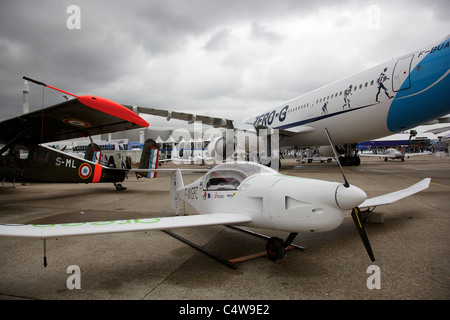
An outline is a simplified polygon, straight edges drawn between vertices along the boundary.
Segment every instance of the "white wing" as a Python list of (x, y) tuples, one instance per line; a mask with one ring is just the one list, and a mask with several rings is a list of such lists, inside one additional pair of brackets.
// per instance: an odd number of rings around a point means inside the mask
[(8, 236), (25, 237), (45, 239), (60, 237), (86, 235), (115, 233), (170, 229), (201, 226), (231, 224), (240, 224), (252, 221), (250, 217), (243, 215), (228, 213), (216, 213), (209, 214), (182, 216), (164, 217), (160, 218), (134, 219), (111, 221), (86, 222), (61, 224), (39, 225), (11, 224), (0, 224), (0, 236)]
[(363, 157), (370, 157), (385, 158), (390, 156), (386, 154), (380, 154), (364, 153), (358, 153), (358, 156)]
[(200, 115), (180, 112), (166, 110), (160, 109), (140, 107), (138, 106), (122, 105), (125, 107), (133, 111), (138, 114), (141, 113), (157, 116), (164, 117), (168, 120), (174, 119), (186, 121), (189, 123), (193, 123), (195, 121), (200, 121), (204, 124), (211, 125), (215, 127), (222, 127), (232, 129), (234, 128), (233, 120)]
[(407, 197), (419, 192), (428, 188), (431, 180), (430, 178), (426, 178), (408, 188), (380, 196), (365, 200), (359, 207), (361, 208), (376, 206), (382, 205), (389, 204)]
[[(386, 154), (382, 154), (364, 153), (358, 153), (358, 156), (363, 157), (376, 157), (381, 158), (392, 157), (392, 155)], [(432, 153), (428, 151), (423, 151), (425, 152), (415, 153), (407, 153), (403, 154), (404, 157), (408, 157), (421, 156), (432, 154)], [(399, 155), (400, 157), (400, 154)]]
[(432, 154), (432, 152), (428, 151), (423, 151), (425, 152), (415, 153), (405, 153), (404, 156), (407, 157), (421, 156), (426, 155)]

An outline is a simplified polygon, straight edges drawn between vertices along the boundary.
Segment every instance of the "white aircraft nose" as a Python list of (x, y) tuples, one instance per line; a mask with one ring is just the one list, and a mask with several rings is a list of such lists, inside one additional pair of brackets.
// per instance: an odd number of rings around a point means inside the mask
[(344, 210), (349, 210), (359, 205), (366, 200), (367, 196), (365, 192), (359, 188), (351, 185), (347, 188), (342, 184), (337, 187), (335, 196), (337, 205)]

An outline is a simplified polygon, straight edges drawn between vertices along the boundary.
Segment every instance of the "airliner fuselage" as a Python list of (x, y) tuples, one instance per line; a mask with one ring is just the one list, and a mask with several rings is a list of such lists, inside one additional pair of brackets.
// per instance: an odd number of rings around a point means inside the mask
[(327, 138), (323, 129), (328, 127), (336, 144), (347, 144), (361, 142), (385, 136), (417, 126), (425, 122), (433, 120), (450, 113), (450, 79), (448, 75), (450, 70), (450, 37), (419, 50), (318, 89), (293, 99), (271, 110), (246, 118), (243, 122), (259, 127), (268, 127), (289, 132), (280, 142), (280, 146), (318, 146), (327, 144)]

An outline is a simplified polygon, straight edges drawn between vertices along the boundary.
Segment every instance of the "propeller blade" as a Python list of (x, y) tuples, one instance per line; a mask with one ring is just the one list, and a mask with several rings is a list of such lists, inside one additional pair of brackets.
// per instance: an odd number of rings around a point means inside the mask
[(350, 186), (346, 178), (342, 167), (340, 163), (339, 158), (330, 134), (327, 128), (325, 128), (325, 131), (326, 133), (332, 149), (338, 164), (342, 175), (344, 179), (344, 185), (347, 189)]
[(370, 244), (366, 230), (364, 221), (362, 217), (362, 215), (359, 208), (355, 206), (352, 210), (352, 211), (351, 215), (356, 226), (358, 230), (360, 236), (362, 240), (368, 254), (372, 262), (375, 261), (374, 255)]

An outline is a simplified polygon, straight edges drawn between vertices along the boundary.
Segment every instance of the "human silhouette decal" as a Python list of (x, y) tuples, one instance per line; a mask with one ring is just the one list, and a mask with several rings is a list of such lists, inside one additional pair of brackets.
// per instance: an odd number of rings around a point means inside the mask
[(328, 114), (328, 110), (327, 108), (328, 102), (329, 101), (325, 102), (322, 108), (322, 114)]
[(376, 102), (379, 102), (378, 98), (381, 91), (383, 89), (386, 95), (389, 99), (390, 99), (394, 98), (390, 96), (387, 89), (384, 85), (383, 83), (385, 80), (389, 80), (385, 73), (386, 73), (388, 68), (385, 68), (383, 72), (380, 75), (377, 82), (378, 82), (378, 91), (376, 97)]
[(344, 101), (343, 110), (345, 110), (346, 105), (350, 110), (350, 102), (349, 95), (353, 94), (352, 93), (352, 85), (351, 85), (345, 90), (344, 91)]

